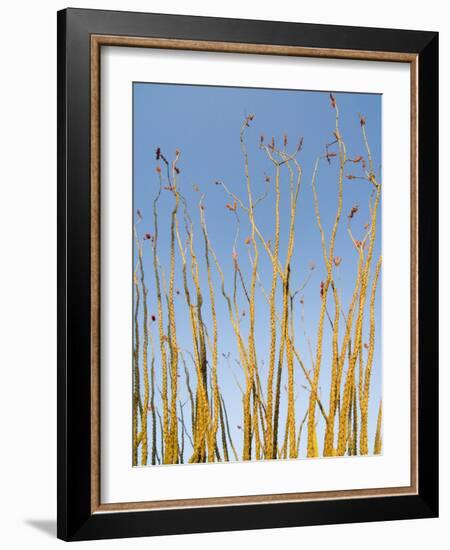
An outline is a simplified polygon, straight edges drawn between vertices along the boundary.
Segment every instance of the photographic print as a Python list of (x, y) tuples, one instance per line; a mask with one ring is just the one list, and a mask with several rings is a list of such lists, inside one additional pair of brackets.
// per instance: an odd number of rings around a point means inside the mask
[(141, 83), (133, 83), (134, 314), (133, 385), (133, 466), (147, 465), (329, 457), (377, 454), (382, 453), (381, 274), (381, 95), (311, 91)]
[(78, 9), (58, 12), (58, 537), (64, 540), (85, 540), (438, 517), (438, 219), (427, 214), (438, 211), (438, 33), (424, 31)]

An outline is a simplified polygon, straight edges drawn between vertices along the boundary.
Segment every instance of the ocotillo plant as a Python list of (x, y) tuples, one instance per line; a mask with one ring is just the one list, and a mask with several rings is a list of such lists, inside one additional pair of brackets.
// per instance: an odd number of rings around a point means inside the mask
[[(246, 116), (237, 134), (242, 158), (242, 184), (240, 189), (221, 179), (213, 181), (214, 194), (195, 183), (190, 194), (180, 166), (182, 153), (176, 148), (172, 156), (156, 148), (156, 176), (149, 178), (149, 205), (139, 205), (134, 226), (135, 265), (134, 269), (132, 463), (138, 465), (172, 464), (330, 456), (377, 454), (382, 453), (382, 406), (379, 402), (377, 418), (371, 419), (370, 397), (373, 370), (381, 367), (376, 363), (378, 289), (381, 271), (381, 256), (376, 259), (382, 181), (376, 173), (367, 135), (365, 117), (358, 114), (363, 154), (350, 155), (343, 132), (337, 97), (328, 95), (334, 122), (328, 139), (312, 166), (304, 167), (302, 136), (290, 148), (288, 135), (268, 140), (262, 135), (254, 139), (254, 114)], [(305, 262), (299, 254), (307, 237), (298, 228), (309, 196), (303, 190), (309, 183), (315, 222), (320, 244), (317, 252), (324, 275), (320, 283), (315, 281), (317, 264)], [(227, 257), (214, 240), (208, 209), (209, 200), (222, 201), (226, 223), (233, 222), (233, 243)], [(369, 216), (363, 232), (354, 223), (362, 211), (356, 203), (346, 212), (344, 198), (354, 185), (366, 186)], [(268, 170), (262, 174), (253, 172), (250, 154), (256, 141)], [(305, 295), (316, 291), (317, 310), (310, 321), (305, 313)], [(342, 232), (355, 251), (351, 257), (338, 256), (338, 240)], [(327, 172), (328, 190), (326, 209), (320, 191), (322, 173), (330, 165), (335, 171)], [(347, 272), (345, 284), (350, 298), (344, 299), (340, 274), (341, 264), (354, 266)], [(237, 356), (225, 351), (222, 341), (232, 342)], [(376, 426), (372, 444), (369, 440), (369, 423)], [(306, 273), (302, 284), (298, 284), (298, 272)], [(311, 173), (310, 182), (303, 182), (306, 171)], [(264, 204), (264, 219), (257, 213)], [(302, 449), (302, 434), (306, 431), (306, 441)], [(263, 191), (257, 191), (262, 179)]]

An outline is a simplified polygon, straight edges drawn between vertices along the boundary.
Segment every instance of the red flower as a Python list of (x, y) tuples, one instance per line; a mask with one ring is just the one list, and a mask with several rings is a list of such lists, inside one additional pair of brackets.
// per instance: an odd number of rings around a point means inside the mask
[(156, 150), (156, 160), (160, 160), (161, 156), (161, 150), (159, 146)]
[(365, 126), (366, 122), (365, 116), (364, 118), (360, 113), (358, 114), (360, 123), (361, 126)]
[(147, 233), (144, 234), (144, 240), (150, 240), (152, 239), (152, 235), (151, 234), (147, 232)]
[(360, 155), (358, 156), (354, 159), (349, 159), (354, 163), (358, 163), (363, 160), (363, 157)]
[(159, 166), (156, 167), (156, 171), (159, 175), (161, 172), (161, 167)]
[(288, 142), (288, 139), (287, 134), (284, 134), (283, 139), (283, 143), (284, 147), (286, 147)]
[(336, 102), (335, 98), (331, 92), (329, 95), (330, 96), (330, 100), (332, 108), (336, 108)]
[(151, 319), (153, 323), (154, 322), (156, 321), (156, 316), (155, 315), (151, 315)]
[(356, 179), (356, 176), (352, 175), (353, 174), (348, 174), (347, 176), (346, 174), (346, 178), (349, 180), (353, 180)]
[(324, 286), (325, 286), (323, 281), (321, 281), (320, 286), (320, 296), (323, 297), (324, 293)]
[(357, 213), (359, 208), (358, 205), (354, 205), (351, 209), (351, 210), (348, 216), (349, 219), (352, 219), (356, 213)]
[(326, 154), (326, 158), (329, 164), (331, 164), (331, 160), (330, 159), (337, 156), (338, 155), (334, 152), (331, 152), (327, 151)]
[(338, 256), (335, 256), (333, 259), (334, 265), (337, 267), (341, 264), (342, 260), (342, 258)]
[(180, 169), (176, 166), (174, 168), (176, 173), (179, 174), (180, 173)]

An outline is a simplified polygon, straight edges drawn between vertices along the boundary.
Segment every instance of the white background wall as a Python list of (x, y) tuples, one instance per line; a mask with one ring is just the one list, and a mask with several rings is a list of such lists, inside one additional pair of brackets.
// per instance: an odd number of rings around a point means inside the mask
[[(47, 549), (64, 544), (55, 538), (56, 496), (56, 11), (67, 6), (58, 0), (32, 1), (2, 3), (0, 43), (0, 186), (0, 526), (0, 545), (8, 550), (19, 548)], [(272, 548), (327, 547), (377, 549), (401, 545), (412, 550), (434, 545), (443, 547), (450, 536), (450, 495), (449, 472), (450, 436), (449, 423), (450, 401), (447, 396), (450, 383), (446, 308), (450, 306), (448, 284), (450, 217), (447, 212), (450, 196), (447, 171), (441, 171), (441, 360), (441, 520), (431, 520), (285, 529), (250, 532), (211, 534), (84, 543), (82, 547), (141, 548), (150, 546), (155, 550), (245, 547)], [(450, 149), (449, 129), (450, 57), (450, 20), (443, 0), (396, 2), (389, 0), (366, 2), (359, 0), (296, 2), (287, 0), (257, 1), (228, 0), (224, 3), (201, 0), (166, 0), (162, 2), (115, 1), (79, 1), (75, 7), (82, 7), (307, 22), (431, 30), (440, 31), (441, 157), (444, 168)]]

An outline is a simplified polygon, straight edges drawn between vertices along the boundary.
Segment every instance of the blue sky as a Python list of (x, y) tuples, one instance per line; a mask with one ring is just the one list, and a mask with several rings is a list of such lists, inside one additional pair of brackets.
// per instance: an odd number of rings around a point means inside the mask
[[(177, 148), (180, 152), (178, 184), (187, 201), (195, 225), (196, 249), (200, 257), (203, 250), (198, 209), (199, 193), (194, 190), (195, 185), (204, 193), (205, 214), (211, 243), (216, 252), (230, 290), (234, 271), (232, 253), (236, 226), (235, 217), (224, 207), (229, 201), (222, 188), (213, 183), (220, 179), (235, 193), (246, 199), (244, 165), (239, 139), (239, 131), (245, 117), (251, 113), (255, 117), (245, 134), (253, 193), (256, 197), (264, 191), (264, 174), (275, 175), (273, 166), (259, 147), (259, 137), (262, 133), (269, 142), (274, 135), (277, 146), (281, 144), (284, 133), (288, 136), (288, 150), (294, 148), (300, 137), (304, 136), (304, 146), (298, 158), (303, 170), (296, 219), (296, 242), (292, 263), (292, 288), (300, 287), (308, 275), (311, 260), (317, 265), (302, 295), (304, 302), (303, 323), (300, 302), (296, 304), (295, 326), (297, 347), (307, 368), (311, 368), (307, 341), (309, 337), (314, 351), (320, 305), (320, 283), (325, 277), (325, 268), (321, 252), (320, 237), (314, 212), (311, 179), (315, 158), (325, 152), (325, 144), (333, 140), (335, 113), (330, 105), (329, 92), (139, 83), (133, 83), (134, 116), (133, 139), (134, 209), (140, 208), (144, 219), (138, 226), (139, 233), (153, 232), (152, 203), (158, 188), (155, 153), (158, 146), (170, 160)], [(334, 92), (339, 106), (341, 131), (350, 158), (365, 154), (358, 114), (366, 116), (366, 129), (378, 177), (381, 163), (381, 95)], [(357, 254), (347, 234), (347, 214), (356, 203), (360, 209), (351, 224), (356, 238), (362, 238), (364, 224), (369, 221), (368, 203), (372, 185), (362, 180), (344, 180), (343, 218), (337, 236), (335, 255), (343, 258), (335, 274), (345, 311), (347, 311), (356, 276)], [(234, 361), (238, 356), (225, 302), (220, 292), (219, 280), (213, 268), (219, 329), (219, 381), (227, 407), (235, 445), (241, 449), (242, 432), (236, 427), (242, 424), (240, 393), (230, 369), (222, 354), (229, 354), (232, 372), (243, 384), (243, 374)], [(335, 158), (330, 167), (325, 161), (320, 164), (317, 185), (322, 221), (328, 238), (333, 223), (337, 204), (337, 163)], [(376, 346), (369, 414), (370, 450), (372, 445), (381, 390), (381, 279), (376, 300)], [(167, 273), (169, 269), (169, 232), (173, 195), (166, 190), (159, 201), (159, 258)], [(256, 335), (261, 375), (265, 381), (268, 344), (268, 309), (263, 295), (258, 291)], [(181, 349), (191, 349), (190, 328), (181, 281), (181, 263), (178, 257), (176, 280), (181, 294), (176, 296), (177, 330)], [(270, 185), (268, 197), (257, 206), (256, 221), (267, 240), (272, 238), (274, 223), (274, 190)], [(321, 400), (327, 404), (332, 331), (327, 323), (325, 328), (321, 377)], [(249, 226), (241, 212), (241, 233), (237, 248), (239, 264), (245, 278), (249, 280), (250, 270), (245, 239), (249, 233)], [(148, 242), (145, 248), (146, 275), (149, 288), (149, 312), (156, 313), (151, 251)], [(288, 193), (281, 193), (281, 260), (285, 255), (289, 202)], [(298, 382), (297, 419), (302, 418), (307, 407), (308, 393), (302, 386), (307, 383), (297, 364), (296, 373)], [(262, 251), (260, 277), (266, 289), (270, 288), (271, 264)], [(200, 276), (204, 286), (206, 323), (210, 322), (206, 272), (202, 269)], [(288, 170), (283, 168), (281, 187), (288, 190)], [(318, 437), (322, 446), (323, 423), (318, 414)], [(377, 238), (373, 269), (380, 254), (381, 242)], [(301, 457), (305, 453), (306, 425), (301, 444)], [(328, 300), (330, 315), (334, 313), (332, 299)], [(346, 172), (358, 174), (361, 168), (350, 169)], [(377, 230), (381, 236), (381, 211)], [(245, 297), (241, 294), (242, 305), (245, 310)], [(190, 415), (188, 403), (184, 414)], [(364, 341), (368, 340), (366, 324)], [(186, 401), (187, 393), (180, 397)]]

